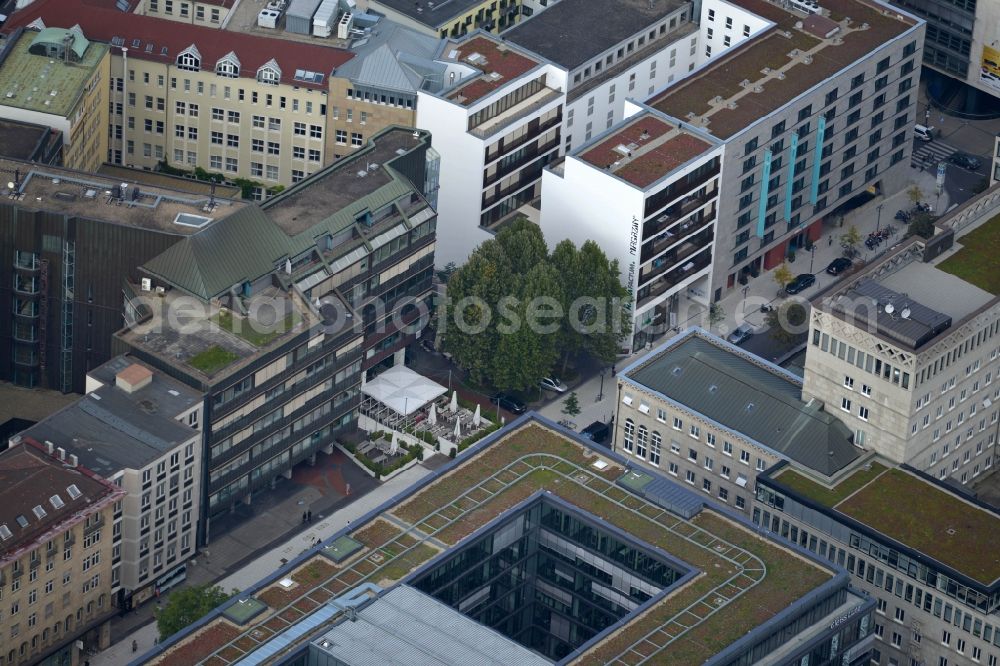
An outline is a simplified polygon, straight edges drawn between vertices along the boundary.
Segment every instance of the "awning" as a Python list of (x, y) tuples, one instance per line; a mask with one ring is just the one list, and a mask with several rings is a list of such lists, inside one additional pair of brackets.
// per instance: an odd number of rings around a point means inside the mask
[(399, 414), (408, 416), (448, 391), (445, 387), (421, 375), (402, 365), (397, 365), (388, 369), (362, 387), (362, 393), (378, 401)]

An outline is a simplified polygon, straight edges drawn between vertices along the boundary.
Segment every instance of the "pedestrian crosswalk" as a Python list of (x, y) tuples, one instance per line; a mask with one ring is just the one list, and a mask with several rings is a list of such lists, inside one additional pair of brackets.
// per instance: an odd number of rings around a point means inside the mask
[(939, 162), (945, 160), (957, 151), (958, 149), (945, 143), (937, 141), (931, 141), (929, 142), (919, 142), (919, 144), (914, 150), (911, 159), (911, 165), (913, 168), (920, 169), (926, 165), (927, 168), (933, 170)]

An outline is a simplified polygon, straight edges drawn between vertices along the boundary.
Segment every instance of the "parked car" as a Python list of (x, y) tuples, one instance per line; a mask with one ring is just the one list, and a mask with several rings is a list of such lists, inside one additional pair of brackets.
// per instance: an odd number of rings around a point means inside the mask
[(581, 436), (598, 444), (602, 444), (608, 441), (610, 434), (610, 428), (608, 424), (596, 421), (589, 425), (581, 432)]
[(981, 161), (977, 158), (967, 154), (959, 152), (957, 152), (948, 157), (948, 161), (954, 165), (970, 171), (976, 171), (980, 169), (982, 165)]
[(752, 326), (746, 323), (739, 326), (726, 337), (728, 341), (733, 344), (738, 345), (746, 341), (754, 334), (754, 330)]
[(816, 279), (814, 274), (799, 274), (790, 282), (789, 282), (785, 288), (786, 294), (796, 294), (803, 291), (815, 283)]
[(849, 258), (843, 257), (838, 257), (829, 264), (826, 269), (827, 273), (835, 276), (840, 274), (849, 269), (854, 264)]
[(498, 393), (492, 397), (492, 402), (499, 405), (499, 407), (516, 414), (521, 414), (525, 412), (527, 408), (523, 401), (512, 395), (503, 393)]
[(565, 393), (569, 388), (556, 377), (545, 377), (540, 382), (540, 387), (545, 390), (553, 391), (559, 393)]

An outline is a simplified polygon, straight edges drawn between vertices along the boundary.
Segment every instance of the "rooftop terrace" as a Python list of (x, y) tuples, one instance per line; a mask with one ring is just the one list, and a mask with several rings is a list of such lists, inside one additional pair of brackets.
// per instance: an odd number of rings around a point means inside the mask
[(74, 109), (84, 91), (85, 86), (108, 51), (108, 45), (90, 41), (80, 61), (69, 64), (60, 59), (29, 53), (29, 48), (39, 33), (32, 31), (24, 31), (15, 43), (7, 45), (8, 51), (6, 56), (0, 63), (0, 105), (53, 115), (67, 117)]
[(735, 4), (777, 24), (762, 35), (736, 46), (695, 73), (650, 100), (649, 105), (673, 117), (690, 122), (723, 139), (736, 134), (832, 76), (911, 28), (915, 22), (888, 7), (864, 0), (822, 0), (821, 5), (839, 28), (832, 35), (804, 17), (763, 0), (735, 0)]
[[(1000, 579), (1000, 552), (996, 547), (996, 538), (1000, 530), (1000, 516), (963, 499), (916, 475), (900, 469), (889, 469), (877, 464), (868, 469), (859, 469), (831, 488), (827, 488), (788, 468), (777, 473), (775, 480), (801, 494), (955, 570), (984, 585), (990, 585)], [(887, 511), (886, 507), (899, 506), (905, 503), (907, 510)]]
[[(0, 196), (11, 197), (11, 190), (6, 187), (11, 181), (19, 184), (18, 204), (21, 208), (43, 210), (49, 212), (182, 235), (189, 235), (197, 232), (214, 220), (237, 211), (246, 205), (241, 201), (194, 194), (174, 189), (138, 183), (117, 172), (114, 177), (16, 161), (0, 159)], [(206, 211), (211, 199), (213, 206)]]
[(448, 41), (444, 47), (445, 61), (460, 62), (479, 70), (479, 74), (461, 80), (458, 85), (446, 92), (447, 98), (465, 107), (471, 106), (479, 100), (538, 66), (540, 62), (507, 44), (485, 35), (479, 35), (462, 42)]
[(649, 186), (679, 166), (711, 149), (713, 145), (688, 131), (671, 125), (647, 112), (643, 112), (592, 147), (587, 147), (578, 153), (579, 157), (597, 168), (605, 169), (632, 184), (642, 188)]
[[(251, 590), (250, 594), (268, 605), (268, 610), (242, 626), (220, 617), (222, 610), (184, 637), (164, 644), (143, 663), (178, 665), (191, 663), (234, 664), (317, 611), (332, 608), (326, 603), (367, 582), (386, 589), (408, 578), (411, 571), (458, 544), (508, 510), (542, 490), (698, 569), (698, 574), (592, 645), (585, 645), (572, 661), (581, 664), (633, 663), (642, 656), (660, 663), (699, 664), (833, 577), (830, 570), (757, 535), (752, 530), (706, 507), (688, 521), (615, 484), (625, 471), (620, 465), (529, 417), (471, 449), (448, 468), (380, 508), (362, 523), (345, 530), (330, 543), (341, 543), (346, 533), (361, 547), (330, 556), (326, 543)], [(271, 653), (275, 659), (304, 644), (303, 638)]]

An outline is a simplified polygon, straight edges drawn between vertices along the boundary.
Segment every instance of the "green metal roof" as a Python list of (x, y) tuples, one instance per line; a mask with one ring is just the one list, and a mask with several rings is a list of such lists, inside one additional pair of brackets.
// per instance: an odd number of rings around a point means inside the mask
[(77, 60), (82, 60), (87, 49), (90, 43), (79, 30), (72, 30), (61, 28), (52, 27), (42, 29), (31, 42), (30, 46), (37, 44), (47, 44), (62, 45), (67, 38), (71, 38), (71, 48)]
[(801, 386), (786, 375), (782, 369), (762, 361), (755, 363), (721, 341), (716, 345), (694, 329), (683, 339), (621, 373), (623, 380), (656, 392), (665, 398), (745, 436), (827, 476), (832, 475), (857, 458), (862, 451), (852, 444), (852, 433), (840, 420), (822, 410), (818, 403), (807, 404), (800, 400)]

